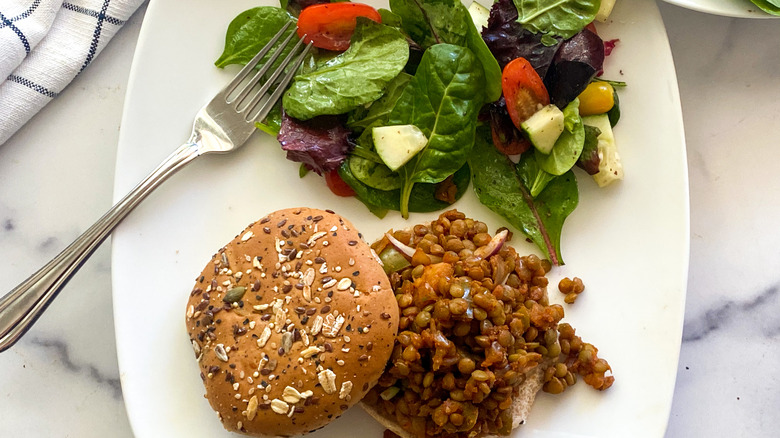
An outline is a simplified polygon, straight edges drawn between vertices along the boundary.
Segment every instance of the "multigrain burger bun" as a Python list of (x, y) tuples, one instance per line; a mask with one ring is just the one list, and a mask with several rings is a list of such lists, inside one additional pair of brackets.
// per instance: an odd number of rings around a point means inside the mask
[(398, 308), (387, 277), (372, 251), (352, 223), (332, 212), (306, 208), (295, 208), (274, 212), (252, 224), (216, 253), (198, 278), (187, 303), (186, 325), (197, 359), (208, 400), (227, 430), (258, 436), (294, 436), (318, 429), (338, 417), (364, 396), (380, 377), (391, 354), (399, 320)]

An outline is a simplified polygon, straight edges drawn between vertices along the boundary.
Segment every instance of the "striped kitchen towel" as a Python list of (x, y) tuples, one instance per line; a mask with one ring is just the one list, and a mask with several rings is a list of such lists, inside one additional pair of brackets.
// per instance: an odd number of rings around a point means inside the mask
[(4, 142), (49, 102), (53, 99), (83, 70), (89, 65), (144, 0), (0, 0), (0, 79), (0, 145)]

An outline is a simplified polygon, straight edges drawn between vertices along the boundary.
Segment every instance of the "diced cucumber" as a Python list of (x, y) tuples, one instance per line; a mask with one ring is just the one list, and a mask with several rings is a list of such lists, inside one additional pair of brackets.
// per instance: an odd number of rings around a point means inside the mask
[(521, 128), (527, 135), (532, 144), (543, 154), (549, 154), (553, 148), (558, 138), (564, 130), (564, 113), (555, 105), (551, 104), (542, 108), (521, 124)]
[(489, 16), (491, 11), (476, 1), (475, 1), (468, 7), (468, 11), (476, 27), (477, 31), (481, 33), (483, 27), (487, 27)]
[(424, 133), (414, 125), (399, 125), (395, 126), (390, 126), (376, 127), (372, 128), (372, 132), (374, 144), (377, 153), (390, 170), (396, 171), (405, 164), (416, 154), (426, 146), (428, 140)]
[(600, 6), (598, 11), (594, 19), (601, 22), (606, 22), (615, 4), (615, 0), (601, 0)]
[(608, 114), (601, 114), (599, 115), (587, 116), (582, 118), (583, 124), (598, 128), (601, 132), (598, 138), (598, 153), (600, 160), (598, 173), (594, 174), (593, 178), (600, 187), (604, 187), (618, 180), (623, 179), (623, 166), (618, 152)]

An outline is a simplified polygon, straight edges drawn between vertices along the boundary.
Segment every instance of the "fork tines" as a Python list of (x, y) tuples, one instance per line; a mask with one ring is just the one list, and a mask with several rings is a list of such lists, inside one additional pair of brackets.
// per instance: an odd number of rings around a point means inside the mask
[[(266, 77), (266, 75), (295, 37), (297, 32), (292, 32), (275, 48), (276, 44), (293, 23), (288, 21), (277, 33), (242, 69), (230, 83), (219, 93), (218, 98), (224, 99), (225, 103), (234, 107), (237, 113), (242, 114), (247, 122), (263, 120), (269, 113), (297, 71), (311, 47), (312, 43), (307, 44), (301, 52), (299, 48), (303, 46), (306, 35), (298, 41), (270, 75)], [(244, 81), (273, 48), (274, 50), (264, 63), (248, 81)], [(259, 105), (271, 87), (275, 87), (270, 97)], [(297, 57), (293, 62), (295, 55), (300, 51)], [(278, 78), (284, 73), (281, 79)], [(237, 89), (237, 94), (233, 95)]]

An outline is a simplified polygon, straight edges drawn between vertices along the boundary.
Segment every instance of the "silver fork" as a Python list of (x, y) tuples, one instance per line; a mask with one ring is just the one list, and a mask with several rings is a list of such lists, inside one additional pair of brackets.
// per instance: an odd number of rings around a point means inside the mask
[[(174, 173), (199, 156), (211, 153), (226, 153), (237, 149), (245, 143), (255, 130), (254, 122), (265, 118), (279, 99), (311, 47), (311, 42), (301, 51), (304, 39), (299, 40), (280, 64), (261, 85), (262, 80), (294, 37), (295, 32), (291, 32), (271, 55), (268, 60), (250, 79), (246, 80), (260, 62), (273, 48), (292, 23), (288, 23), (269, 42), (216, 96), (197, 113), (190, 139), (176, 150), (142, 181), (103, 215), (100, 219), (52, 260), (0, 299), (0, 352), (9, 348), (25, 334), (78, 269), (113, 230), (119, 222), (153, 190)], [(277, 87), (264, 102), (264, 97), (273, 86)]]

